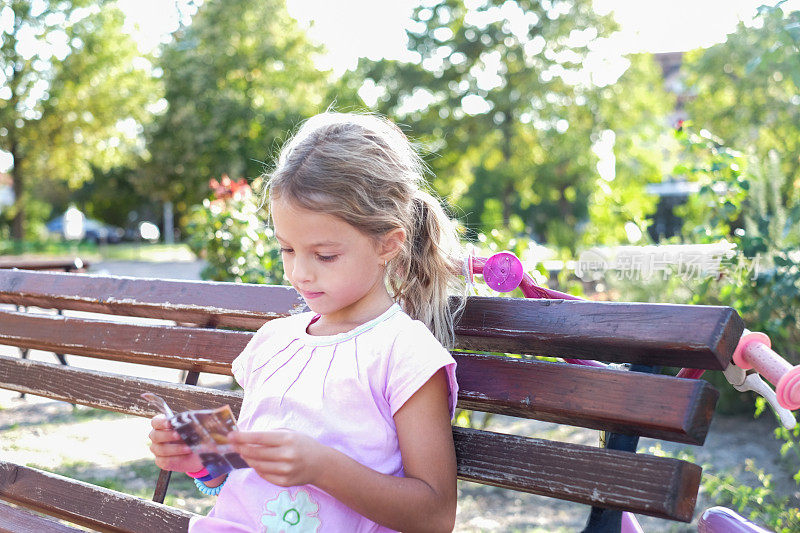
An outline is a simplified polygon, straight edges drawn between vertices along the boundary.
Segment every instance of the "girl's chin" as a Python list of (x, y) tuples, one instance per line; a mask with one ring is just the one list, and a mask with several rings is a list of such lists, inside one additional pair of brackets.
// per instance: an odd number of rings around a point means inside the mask
[(330, 311), (322, 303), (319, 298), (304, 298), (307, 307), (316, 313), (320, 314), (324, 314)]

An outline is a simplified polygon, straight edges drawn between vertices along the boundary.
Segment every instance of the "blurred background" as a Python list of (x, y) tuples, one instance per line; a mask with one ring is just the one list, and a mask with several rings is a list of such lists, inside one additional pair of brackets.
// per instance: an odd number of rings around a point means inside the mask
[[(325, 110), (383, 113), (400, 125), (425, 157), (432, 186), (462, 224), (463, 239), (483, 255), (506, 249), (516, 252), (542, 284), (597, 300), (668, 302), (733, 306), (750, 329), (769, 333), (778, 352), (799, 364), (800, 254), (800, 1), (724, 0), (649, 2), (629, 0), (405, 0), (396, 2), (299, 0), (1, 0), (0, 17), (0, 251), (4, 259), (78, 255), (114, 274), (120, 262), (189, 262), (197, 267), (185, 276), (251, 283), (282, 283), (279, 257), (259, 206), (261, 181), (285, 139), (305, 118)], [(627, 247), (682, 246), (702, 251), (721, 244), (727, 252), (708, 268), (688, 272), (675, 258), (655, 275), (618, 266), (587, 277), (577, 268), (581, 255), (593, 250), (608, 259)], [(777, 497), (753, 465), (758, 482), (750, 488), (776, 497), (758, 510), (774, 525), (799, 516), (797, 487)], [(800, 479), (798, 433), (776, 429), (789, 481)], [(753, 401), (720, 382), (722, 413), (753, 414)], [(732, 502), (758, 499), (760, 493), (727, 488), (722, 473), (713, 489)]]

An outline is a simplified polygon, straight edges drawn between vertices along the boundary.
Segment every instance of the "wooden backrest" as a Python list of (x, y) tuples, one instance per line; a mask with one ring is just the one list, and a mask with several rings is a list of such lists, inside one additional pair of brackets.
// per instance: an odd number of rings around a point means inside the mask
[[(468, 350), (572, 357), (720, 369), (726, 365), (744, 325), (734, 310), (722, 307), (472, 298), (457, 326), (459, 407), (696, 444), (704, 442), (718, 393), (703, 381), (462, 352)], [(229, 375), (231, 362), (251, 337), (251, 331), (270, 319), (305, 310), (304, 302), (291, 288), (191, 281), (171, 281), (0, 270), (0, 303), (165, 319), (179, 322), (230, 327), (240, 330), (219, 330), (181, 326), (127, 324), (94, 318), (66, 317), (0, 310), (0, 344)], [(459, 478), (584, 503), (686, 521), (691, 519), (701, 469), (683, 461), (455, 427)], [(176, 409), (207, 408), (228, 402), (238, 414), (242, 394), (22, 360), (0, 356), (0, 387), (142, 416), (153, 416), (154, 410), (137, 395), (147, 389), (164, 397)], [(21, 492), (0, 487), (0, 496), (13, 502)]]
[(14, 269), (44, 271), (79, 272), (84, 272), (89, 265), (89, 263), (82, 259), (77, 257), (61, 258), (43, 258), (6, 256), (8, 257), (0, 257), (0, 269)]

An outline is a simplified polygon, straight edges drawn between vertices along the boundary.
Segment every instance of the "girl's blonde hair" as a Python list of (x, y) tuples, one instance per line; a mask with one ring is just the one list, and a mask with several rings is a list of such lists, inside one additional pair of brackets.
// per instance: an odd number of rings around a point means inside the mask
[(375, 240), (397, 228), (404, 228), (407, 238), (400, 253), (386, 267), (387, 283), (392, 296), (410, 316), (425, 323), (441, 343), (448, 348), (453, 347), (453, 316), (448, 299), (448, 287), (455, 287), (462, 268), (462, 262), (456, 224), (445, 212), (439, 201), (426, 190), (425, 165), (403, 132), (391, 122), (379, 116), (328, 112), (314, 116), (305, 122), (295, 136), (284, 145), (275, 168), (267, 177), (264, 200), (284, 197), (300, 207), (338, 217)]

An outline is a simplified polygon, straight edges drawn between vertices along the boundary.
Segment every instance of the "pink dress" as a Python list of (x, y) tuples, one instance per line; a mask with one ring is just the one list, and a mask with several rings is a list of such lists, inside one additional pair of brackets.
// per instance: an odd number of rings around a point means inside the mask
[[(451, 417), (455, 408), (458, 388), (455, 378), (455, 362), (422, 322), (413, 320), (395, 304), (380, 316), (348, 332), (330, 336), (312, 336), (305, 331), (315, 316), (310, 312), (271, 321), (260, 328), (232, 365), (233, 375), (245, 390), (239, 421), (240, 429), (254, 431), (287, 428), (302, 432), (381, 473), (403, 476), (402, 460), (393, 415), (439, 368), (445, 368), (449, 384)], [(391, 531), (358, 514), (325, 492), (311, 485), (286, 488), (270, 484), (251, 469), (240, 469), (230, 473), (214, 507), (207, 516), (193, 519), (189, 532), (257, 532), (282, 533), (339, 532), (380, 532)]]

